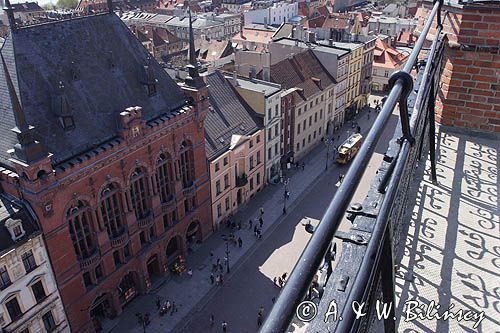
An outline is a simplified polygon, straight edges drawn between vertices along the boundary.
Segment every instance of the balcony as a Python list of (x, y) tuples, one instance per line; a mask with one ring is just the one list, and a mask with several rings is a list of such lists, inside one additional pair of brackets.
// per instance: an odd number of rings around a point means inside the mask
[(196, 191), (196, 187), (193, 181), (189, 186), (184, 187), (182, 191), (183, 191), (183, 196), (186, 197), (191, 197), (195, 195)]
[[(442, 8), (437, 0), (402, 71), (391, 76), (391, 89), (375, 122), (318, 226), (310, 230), (313, 234), (259, 332), (408, 332), (495, 331), (499, 324), (498, 310), (492, 301), (498, 293), (498, 251), (493, 250), (498, 242), (498, 204), (499, 200), (498, 161), (500, 143), (498, 137), (485, 138), (462, 133), (443, 126), (436, 131), (435, 110), (436, 96), (442, 93), (439, 82), (447, 40), (441, 36), (443, 26), (436, 27), (435, 38), (425, 54), (421, 53), (423, 43)], [(399, 102), (400, 125), (389, 144), (377, 173), (362, 204), (349, 206), (384, 129)], [(440, 320), (436, 315), (442, 316), (447, 310), (454, 317), (461, 311), (475, 317), (485, 316), (480, 320)], [(301, 309), (318, 314), (312, 318), (298, 319), (299, 303), (314, 300)], [(418, 302), (418, 309), (413, 320), (409, 320), (409, 300)], [(338, 229), (347, 212), (351, 227), (346, 233)], [(377, 313), (381, 301), (387, 305), (387, 319), (381, 319)], [(433, 309), (431, 301), (437, 301)], [(422, 320), (427, 312), (428, 320)], [(336, 256), (338, 246), (340, 255)]]
[(93, 266), (99, 262), (101, 258), (100, 252), (97, 248), (92, 255), (91, 255), (87, 258), (80, 260), (80, 268), (83, 270)]
[(125, 245), (128, 240), (128, 232), (126, 228), (123, 228), (122, 230), (117, 236), (111, 237), (110, 238), (111, 247), (116, 248)]
[(248, 178), (246, 174), (245, 173), (240, 176), (237, 176), (236, 179), (235, 183), (236, 187), (241, 187), (245, 186), (248, 182)]
[(152, 225), (154, 221), (153, 214), (150, 212), (148, 215), (142, 218), (137, 220), (137, 225), (138, 223), (139, 228), (148, 228)]

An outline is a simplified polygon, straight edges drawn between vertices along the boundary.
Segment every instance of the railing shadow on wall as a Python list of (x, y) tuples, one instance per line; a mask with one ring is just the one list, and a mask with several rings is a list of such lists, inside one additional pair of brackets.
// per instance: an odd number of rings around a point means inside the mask
[[(442, 1), (435, 1), (426, 23), (402, 71), (394, 73), (389, 80), (391, 88), (383, 107), (339, 188), (298, 261), (293, 271), (261, 328), (262, 333), (274, 333), (289, 332), (293, 330), (290, 326), (292, 322), (301, 325), (308, 324), (307, 332), (367, 332), (375, 322), (375, 302), (379, 300), (392, 305), (383, 324), (385, 332), (395, 332), (394, 249), (399, 244), (401, 228), (400, 221), (407, 204), (408, 189), (419, 160), (428, 147), (430, 155), (432, 181), (436, 182), (434, 105), (442, 67), (443, 46), (441, 15)], [(378, 173), (363, 204), (347, 210), (378, 142), (397, 103), (400, 111), (400, 124), (385, 156)], [(436, 19), (437, 23), (435, 37), (424, 61), (418, 61), (429, 31)], [(333, 244), (335, 236), (344, 240), (342, 244), (342, 253), (333, 271), (332, 260), (335, 256)], [(336, 232), (346, 212), (350, 215), (352, 226), (348, 234)], [(358, 318), (351, 304), (363, 304), (364, 316)], [(320, 268), (328, 277), (319, 281), (313, 281)], [(318, 298), (312, 299), (311, 287), (320, 290)], [(416, 69), (415, 88), (411, 72)], [(332, 315), (325, 319), (325, 314), (333, 310)], [(331, 300), (336, 300), (333, 309)]]

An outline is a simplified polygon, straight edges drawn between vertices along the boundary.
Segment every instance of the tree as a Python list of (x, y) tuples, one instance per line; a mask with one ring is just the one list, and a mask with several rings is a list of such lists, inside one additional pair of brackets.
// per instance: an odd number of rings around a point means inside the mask
[(71, 9), (75, 9), (78, 5), (78, 0), (58, 0), (56, 5), (58, 8)]

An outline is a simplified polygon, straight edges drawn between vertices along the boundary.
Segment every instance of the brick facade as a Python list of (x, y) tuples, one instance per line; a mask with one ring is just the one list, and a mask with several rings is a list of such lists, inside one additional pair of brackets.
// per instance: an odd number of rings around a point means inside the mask
[[(195, 99), (196, 107), (183, 107), (183, 112), (167, 121), (147, 124), (141, 120), (140, 110), (134, 108), (122, 114), (122, 119), (125, 123), (120, 143), (104, 146), (95, 150), (98, 154), (77, 158), (78, 162), (66, 169), (59, 167), (52, 170), (46, 159), (29, 166), (27, 170), (18, 169), (19, 174), (25, 173), (26, 177), (19, 177), (19, 189), (15, 188), (16, 177), (2, 179), (3, 189), (19, 197), (19, 190), (40, 219), (57, 282), (73, 332), (93, 332), (95, 328), (92, 322), (90, 312), (97, 302), (106, 300), (106, 316), (113, 317), (120, 314), (125, 303), (120, 300), (119, 284), (126, 274), (131, 273), (136, 287), (132, 296), (144, 293), (150, 289), (153, 275), (160, 278), (169, 274), (171, 264), (176, 255), (185, 254), (189, 245), (187, 234), (191, 223), (199, 224), (194, 240), (202, 241), (212, 232), (210, 208), (210, 192), (205, 154), (203, 119), (207, 104), (199, 101), (196, 90), (191, 89), (187, 94)], [(90, 207), (91, 223), (96, 231), (97, 253), (80, 261), (75, 254), (67, 220), (68, 211), (79, 200)], [(109, 183), (117, 184), (122, 199), (126, 226), (124, 234), (116, 238), (109, 238), (100, 216), (99, 206), (101, 190)], [(150, 195), (147, 200), (151, 208), (151, 217), (139, 220), (135, 217), (130, 198), (131, 173), (138, 167), (145, 168)], [(170, 202), (161, 204), (155, 178), (155, 164), (161, 152), (170, 155), (174, 164), (175, 182), (175, 194)], [(181, 144), (188, 139), (194, 148), (195, 180), (192, 187), (184, 189), (180, 180), (178, 160)], [(194, 194), (196, 199), (195, 209), (185, 213), (184, 199)], [(178, 239), (178, 251), (167, 258), (166, 248), (173, 238)], [(177, 219), (165, 228), (163, 216), (172, 211), (177, 211)], [(148, 231), (154, 226), (154, 235), (141, 245), (140, 235), (141, 231)], [(92, 272), (94, 283), (86, 288), (82, 275), (86, 272)], [(123, 263), (116, 265), (112, 254), (118, 250)], [(96, 279), (95, 270), (98, 265), (102, 270), (102, 277)], [(49, 171), (44, 178), (38, 177), (40, 168)], [(130, 255), (126, 257), (122, 251), (128, 244)], [(199, 94), (205, 92), (206, 101), (206, 90), (200, 89)]]
[[(499, 51), (500, 41), (500, 3), (476, 3), (472, 5), (464, 4), (443, 6), (443, 28), (448, 40), (445, 50), (444, 66), (436, 106), (436, 120), (444, 125), (467, 128), (473, 130), (500, 133), (500, 55)], [(432, 6), (431, 2), (425, 2), (417, 14), (419, 21), (418, 31), (421, 31)], [(435, 35), (435, 24), (431, 29), (429, 39)]]

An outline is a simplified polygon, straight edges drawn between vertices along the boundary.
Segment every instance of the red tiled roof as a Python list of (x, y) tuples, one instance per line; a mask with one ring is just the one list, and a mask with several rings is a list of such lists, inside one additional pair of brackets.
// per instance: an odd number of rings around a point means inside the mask
[(330, 13), (327, 7), (326, 6), (322, 6), (315, 9), (323, 16), (327, 17), (331, 14)]
[(295, 55), (290, 59), (285, 59), (271, 66), (270, 70), (271, 76), (271, 80), (282, 85), (287, 89), (294, 88), (298, 88), (302, 90), (302, 95), (306, 98), (313, 95), (327, 87), (335, 82), (322, 65), (311, 50), (306, 51)]
[(306, 21), (305, 26), (305, 27), (312, 28), (320, 28), (324, 25), (326, 18), (325, 16), (320, 16), (313, 18)]
[(374, 65), (379, 67), (383, 67), (390, 68), (394, 69), (400, 66), (405, 61), (408, 56), (402, 53), (391, 47), (383, 41), (377, 38), (375, 45), (374, 54)]

